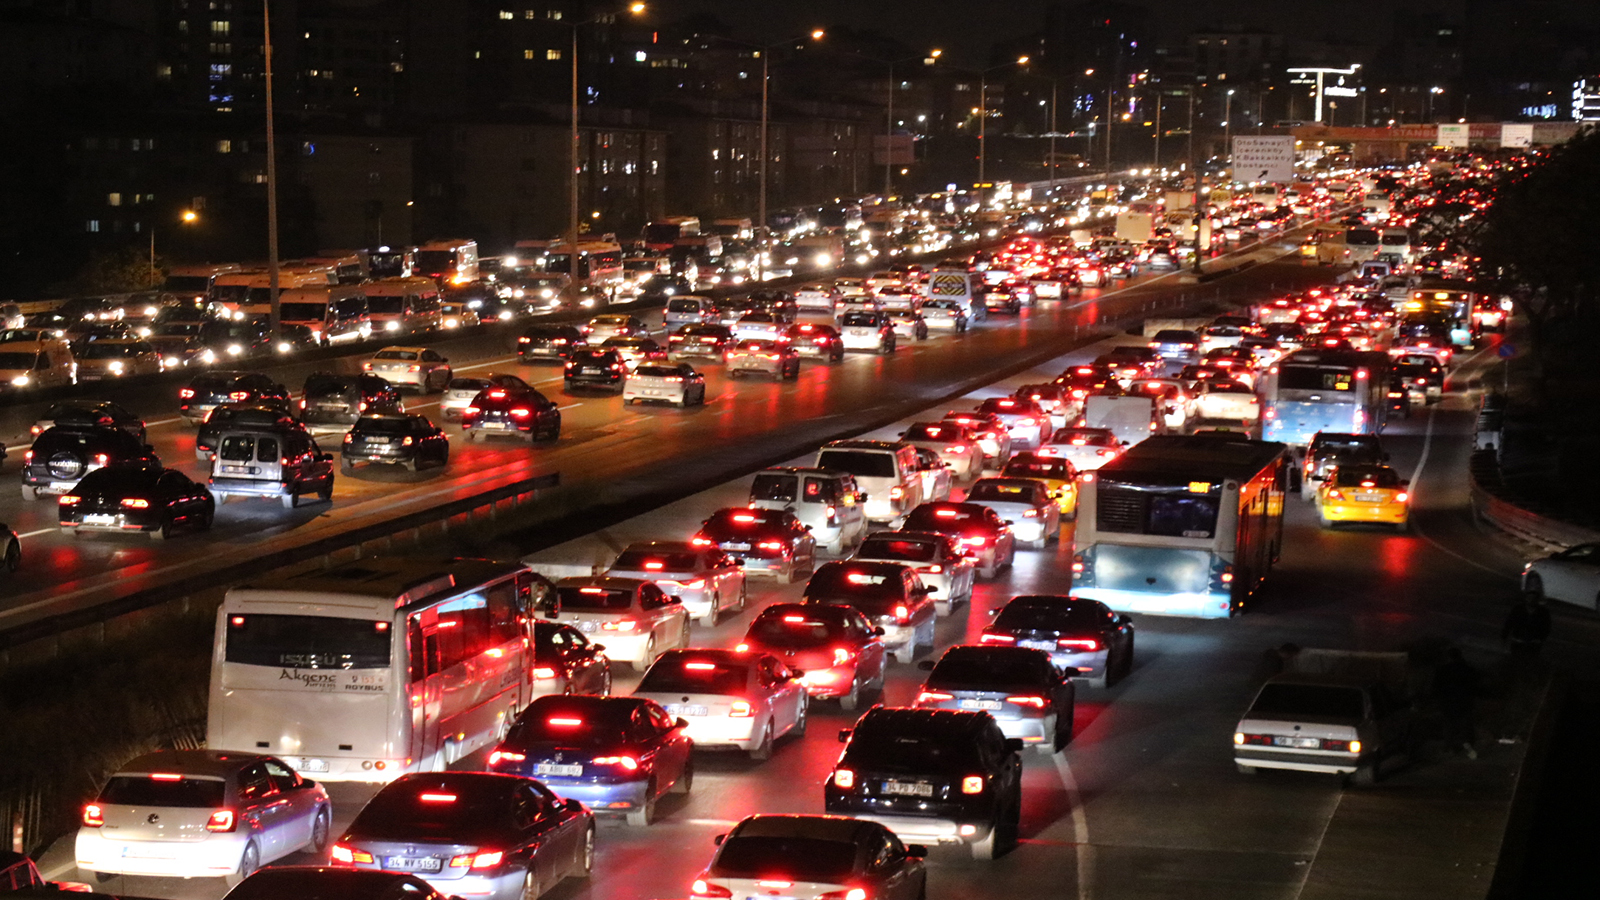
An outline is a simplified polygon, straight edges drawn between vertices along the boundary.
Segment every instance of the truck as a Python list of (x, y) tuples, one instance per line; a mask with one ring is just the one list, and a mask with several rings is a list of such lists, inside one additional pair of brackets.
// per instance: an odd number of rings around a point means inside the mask
[(1262, 686), (1237, 725), (1233, 739), (1235, 764), (1241, 774), (1253, 774), (1265, 768), (1343, 775), (1358, 785), (1375, 783), (1385, 762), (1407, 754), (1413, 740), (1413, 688), (1423, 682), (1407, 653), (1306, 648), (1282, 653), (1283, 671)]
[(1118, 214), (1115, 229), (1115, 234), (1118, 239), (1128, 241), (1135, 244), (1142, 244), (1150, 240), (1153, 235), (1156, 217), (1152, 213), (1127, 211)]

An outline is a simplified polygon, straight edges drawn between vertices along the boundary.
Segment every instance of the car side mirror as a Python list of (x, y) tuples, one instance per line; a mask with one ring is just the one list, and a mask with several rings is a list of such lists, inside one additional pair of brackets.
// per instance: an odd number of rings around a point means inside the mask
[(879, 626), (874, 626), (871, 631), (872, 636), (881, 637), (886, 633), (883, 627)]
[(598, 643), (590, 644), (590, 648), (596, 652), (604, 652), (606, 649), (606, 645)]
[(320, 462), (333, 462), (333, 456), (329, 453), (318, 453), (316, 459)]
[(1399, 482), (1402, 487), (1406, 487), (1410, 485), (1410, 481), (1407, 479), (1403, 479)]
[(907, 857), (913, 859), (923, 859), (927, 857), (928, 853), (928, 847), (918, 844), (909, 844), (905, 846), (905, 852)]
[(1002, 520), (1005, 525), (1010, 526), (1015, 524), (1013, 520), (1005, 519), (1007, 520)]
[(154, 446), (148, 443), (143, 445), (143, 452), (150, 454), (155, 454), (156, 450)]
[(926, 671), (931, 672), (934, 668), (935, 664), (933, 660), (922, 660), (917, 663), (917, 668), (922, 671)]
[(857, 503), (866, 503), (868, 499), (868, 494), (865, 492), (859, 492), (855, 495)]
[(303, 778), (298, 786), (302, 789), (309, 789), (314, 788), (318, 785), (314, 780), (307, 778)]
[(722, 845), (724, 841), (727, 836), (726, 834), (717, 834), (713, 839), (714, 845), (718, 846)]
[(689, 727), (688, 721), (685, 718), (679, 717), (674, 720), (674, 727), (677, 729), (685, 729)]
[(449, 362), (449, 358), (445, 357), (441, 357), (439, 361), (439, 362), (443, 363), (447, 363)]
[(803, 679), (805, 674), (803, 670), (790, 668), (790, 673), (789, 680), (796, 681)]
[(1004, 740), (1004, 749), (1008, 752), (1020, 753), (1024, 748), (1024, 742), (1019, 738), (1008, 738)]
[(1072, 678), (1082, 676), (1083, 670), (1077, 667), (1066, 666), (1061, 667), (1057, 670), (1059, 679), (1064, 683), (1069, 682)]
[(838, 742), (843, 743), (847, 743), (851, 737), (854, 730), (850, 728), (840, 729), (837, 735)]

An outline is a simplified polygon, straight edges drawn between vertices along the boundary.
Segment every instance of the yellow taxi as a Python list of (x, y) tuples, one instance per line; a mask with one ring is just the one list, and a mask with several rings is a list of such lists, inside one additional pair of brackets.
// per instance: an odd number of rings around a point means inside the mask
[(1345, 522), (1390, 524), (1400, 531), (1406, 531), (1409, 523), (1409, 484), (1391, 468), (1383, 465), (1358, 464), (1333, 467), (1323, 476), (1316, 490), (1315, 502), (1322, 527), (1329, 528)]
[(1036, 455), (1030, 452), (1019, 452), (1013, 456), (1003, 469), (1000, 477), (1011, 478), (1029, 478), (1045, 483), (1057, 505), (1061, 518), (1067, 520), (1075, 519), (1078, 498), (1077, 479), (1078, 472), (1070, 461), (1064, 458)]

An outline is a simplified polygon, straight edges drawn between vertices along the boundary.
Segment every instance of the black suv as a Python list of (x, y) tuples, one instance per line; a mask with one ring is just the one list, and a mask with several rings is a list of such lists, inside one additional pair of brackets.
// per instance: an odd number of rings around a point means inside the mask
[(326, 372), (315, 372), (306, 379), (300, 404), (301, 420), (310, 431), (346, 431), (364, 415), (382, 413), (404, 413), (404, 405), (399, 389), (381, 376), (370, 374), (342, 375)]
[(215, 371), (198, 375), (179, 391), (180, 415), (191, 424), (203, 421), (212, 409), (227, 403), (283, 404), (286, 410), (290, 397), (288, 389), (265, 374), (233, 371)]
[(99, 425), (121, 428), (144, 443), (146, 439), (146, 425), (143, 419), (118, 404), (108, 401), (84, 400), (70, 400), (52, 404), (30, 429), (32, 436), (37, 436), (53, 426), (66, 424), (81, 425)]
[(620, 352), (614, 349), (585, 349), (574, 352), (569, 358), (564, 373), (564, 386), (568, 391), (579, 388), (602, 387), (620, 392), (623, 388), (627, 373), (627, 365)]
[(92, 424), (60, 424), (45, 430), (34, 441), (31, 449), (26, 452), (22, 475), (21, 493), (25, 500), (35, 500), (41, 494), (64, 494), (71, 490), (89, 472), (114, 464), (160, 466), (160, 461), (152, 448), (121, 428)]
[(878, 822), (907, 842), (967, 844), (975, 859), (992, 859), (1010, 849), (1017, 841), (1021, 802), (1021, 740), (1005, 738), (995, 719), (988, 712), (875, 707), (839, 736), (846, 746), (824, 786), (825, 811)]
[(518, 339), (517, 346), (518, 360), (523, 363), (542, 362), (561, 362), (567, 359), (573, 351), (586, 347), (586, 339), (576, 325), (539, 324), (528, 327)]

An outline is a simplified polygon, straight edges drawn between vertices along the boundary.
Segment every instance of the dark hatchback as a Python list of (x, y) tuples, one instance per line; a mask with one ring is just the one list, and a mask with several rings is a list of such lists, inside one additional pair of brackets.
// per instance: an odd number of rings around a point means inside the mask
[(481, 435), (507, 434), (525, 435), (530, 442), (542, 440), (556, 440), (560, 436), (561, 414), (555, 403), (529, 385), (512, 386), (508, 383), (503, 386), (493, 386), (480, 392), (462, 412), (461, 425), (466, 439), (470, 441)]
[(517, 352), (519, 361), (523, 363), (544, 362), (565, 362), (574, 350), (586, 346), (586, 340), (581, 330), (575, 325), (542, 324), (530, 326), (517, 338)]
[(811, 322), (805, 322), (789, 326), (786, 336), (801, 357), (818, 358), (833, 362), (839, 362), (844, 359), (845, 351), (842, 335), (837, 328), (831, 325)]
[(672, 717), (654, 700), (631, 697), (548, 696), (535, 699), (518, 717), (505, 738), (488, 756), (491, 771), (536, 777), (554, 789), (603, 813), (622, 813), (630, 826), (644, 826), (653, 821), (658, 800), (667, 793), (689, 793), (693, 781), (692, 742), (684, 733), (687, 723)]
[(567, 877), (587, 878), (593, 868), (594, 816), (578, 801), (563, 799), (532, 778), (475, 772), (406, 775), (383, 788), (369, 801), (330, 852), (332, 863), (359, 869), (398, 871), (417, 875), (435, 888), (452, 895), (486, 897), (490, 900), (533, 900)]
[(993, 611), (997, 618), (981, 633), (980, 642), (985, 645), (1030, 648), (1049, 653), (1053, 666), (1062, 671), (1070, 670), (1073, 677), (1087, 680), (1091, 686), (1102, 688), (1126, 675), (1132, 668), (1135, 638), (1134, 626), (1130, 617), (1116, 613), (1100, 601), (1052, 595), (1026, 595), (1013, 598), (1003, 608)]
[(300, 403), (301, 421), (311, 431), (342, 431), (351, 427), (364, 415), (379, 413), (404, 413), (404, 404), (399, 389), (384, 378), (369, 373), (343, 375), (326, 372), (315, 372), (306, 379)]
[(925, 709), (974, 710), (987, 712), (997, 720), (1005, 737), (1018, 739), (1048, 755), (1064, 748), (1074, 732), (1075, 692), (1070, 676), (1057, 671), (1046, 651), (1012, 646), (978, 645), (959, 645), (949, 648), (937, 662), (927, 660), (918, 666), (930, 672), (913, 705)]
[(723, 359), (730, 348), (736, 343), (730, 327), (721, 324), (709, 323), (705, 324), (689, 324), (668, 335), (668, 349), (669, 359), (688, 357)]
[(794, 514), (785, 510), (769, 510), (735, 507), (719, 510), (704, 521), (691, 542), (697, 546), (717, 546), (749, 573), (774, 574), (782, 585), (790, 583), (800, 574), (814, 571), (816, 562), (815, 541), (810, 535), (810, 528), (802, 524)]
[(197, 433), (195, 447), (196, 460), (209, 461), (213, 459), (220, 436), (225, 431), (232, 428), (247, 425), (276, 427), (288, 430), (306, 431), (300, 422), (291, 415), (287, 403), (252, 404), (248, 403), (229, 403), (212, 409), (206, 416)]
[(564, 373), (564, 387), (568, 390), (601, 387), (611, 389), (619, 392), (623, 389), (628, 369), (622, 354), (613, 349), (585, 349), (574, 352), (568, 359)]
[(183, 530), (202, 531), (211, 528), (215, 504), (209, 488), (193, 481), (181, 472), (155, 466), (113, 465), (90, 472), (70, 491), (58, 499), (58, 521), (62, 530), (77, 533), (96, 531), (117, 533), (143, 532), (157, 539), (168, 539)]
[(875, 707), (839, 736), (846, 746), (823, 788), (826, 812), (879, 822), (907, 843), (968, 845), (975, 859), (992, 859), (1014, 846), (1017, 839), (1021, 802), (1021, 741), (1005, 738), (995, 719), (986, 712)]
[(142, 418), (114, 402), (87, 400), (72, 400), (52, 404), (30, 429), (31, 434), (36, 437), (48, 428), (61, 424), (110, 426), (120, 428), (142, 442), (147, 439), (146, 424)]
[(282, 404), (287, 411), (291, 395), (285, 386), (262, 374), (233, 371), (217, 371), (198, 375), (179, 391), (179, 410), (182, 417), (191, 423), (202, 421), (211, 410), (223, 404)]
[(151, 447), (119, 428), (97, 425), (73, 425), (63, 424), (48, 429), (39, 435), (24, 455), (21, 492), (24, 500), (36, 500), (39, 494), (64, 494), (71, 490), (85, 475), (104, 467), (114, 465), (159, 466), (161, 462)]
[(413, 472), (425, 467), (448, 465), (450, 446), (445, 432), (425, 416), (401, 413), (376, 413), (362, 416), (344, 436), (341, 452), (341, 471), (352, 472), (357, 463), (401, 465)]
[(533, 691), (535, 695), (555, 694), (608, 696), (611, 692), (612, 680), (609, 661), (603, 644), (595, 643), (573, 626), (542, 620), (535, 621), (533, 643), (535, 656), (533, 674)]

